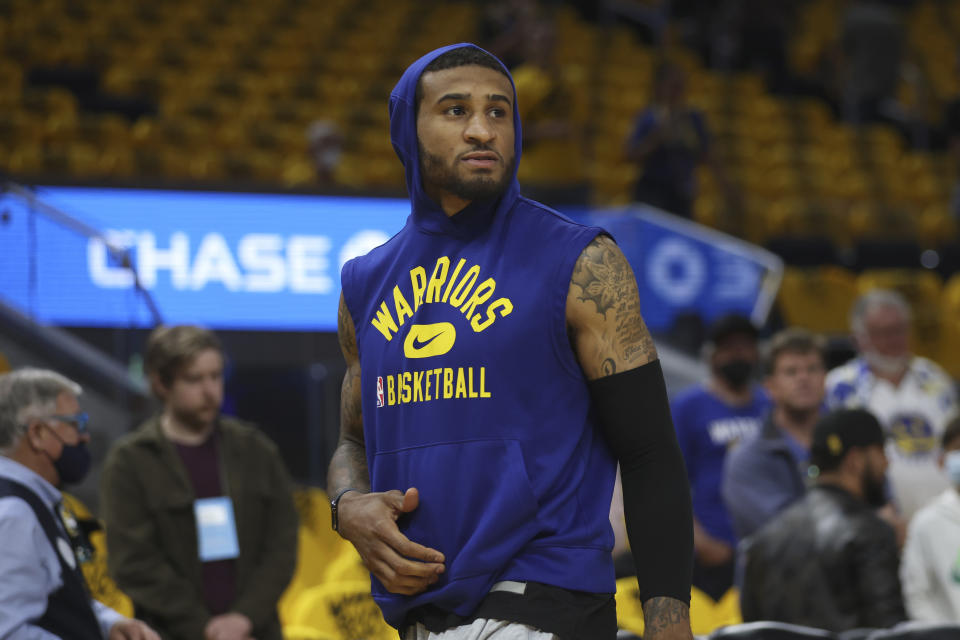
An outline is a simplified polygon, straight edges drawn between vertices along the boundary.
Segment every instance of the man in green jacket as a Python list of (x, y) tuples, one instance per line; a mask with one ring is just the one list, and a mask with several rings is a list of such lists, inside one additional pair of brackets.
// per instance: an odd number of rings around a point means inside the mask
[(107, 529), (108, 568), (119, 586), (133, 601), (138, 615), (170, 640), (282, 640), (276, 604), (291, 578), (296, 564), (297, 517), (291, 494), (291, 484), (275, 445), (253, 426), (220, 415), (223, 393), (223, 353), (214, 333), (192, 326), (160, 327), (149, 336), (144, 363), (153, 391), (163, 404), (162, 411), (116, 443), (109, 454), (102, 473), (102, 510)]

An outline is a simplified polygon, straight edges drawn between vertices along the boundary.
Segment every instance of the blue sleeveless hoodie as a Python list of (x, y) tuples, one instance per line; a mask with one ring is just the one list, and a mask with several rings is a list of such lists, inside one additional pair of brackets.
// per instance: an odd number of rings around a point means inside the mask
[[(409, 539), (444, 552), (447, 572), (425, 592), (413, 597), (389, 593), (375, 577), (371, 588), (387, 622), (399, 628), (408, 610), (427, 603), (463, 616), (471, 614), (496, 581), (535, 581), (578, 591), (613, 593), (615, 586), (611, 554), (613, 537), (608, 518), (616, 465), (593, 420), (587, 386), (568, 339), (565, 316), (566, 299), (573, 268), (581, 252), (603, 230), (574, 223), (557, 212), (521, 196), (515, 173), (505, 193), (494, 201), (476, 201), (451, 218), (423, 190), (420, 176), (414, 99), (417, 82), (425, 66), (447, 50), (469, 45), (459, 44), (433, 51), (408, 67), (390, 98), (391, 139), (404, 167), (413, 209), (403, 229), (385, 244), (347, 263), (342, 270), (343, 296), (355, 325), (361, 366), (362, 408), (367, 459), (372, 491), (419, 489), (420, 507), (397, 522)], [(517, 165), (522, 151), (519, 115), (514, 103)]]

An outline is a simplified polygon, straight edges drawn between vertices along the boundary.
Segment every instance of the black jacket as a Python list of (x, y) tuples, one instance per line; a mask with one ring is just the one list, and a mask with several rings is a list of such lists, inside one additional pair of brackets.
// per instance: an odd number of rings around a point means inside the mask
[(867, 627), (877, 628), (888, 627), (906, 619), (898, 575), (898, 550), (893, 529), (876, 515), (868, 505), (838, 487), (819, 485), (742, 544), (743, 578), (741, 604), (744, 621), (772, 620), (838, 631)]

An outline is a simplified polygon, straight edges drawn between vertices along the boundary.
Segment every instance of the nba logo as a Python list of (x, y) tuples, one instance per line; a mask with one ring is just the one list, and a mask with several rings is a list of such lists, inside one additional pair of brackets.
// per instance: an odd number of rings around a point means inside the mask
[(383, 378), (379, 375), (377, 378), (377, 408), (380, 408), (384, 406)]

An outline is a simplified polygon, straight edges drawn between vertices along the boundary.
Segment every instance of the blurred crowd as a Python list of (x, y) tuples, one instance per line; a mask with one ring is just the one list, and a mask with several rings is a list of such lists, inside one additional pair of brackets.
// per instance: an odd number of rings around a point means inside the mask
[(889, 627), (908, 619), (942, 622), (960, 622), (960, 591), (957, 580), (960, 510), (960, 420), (955, 382), (933, 361), (913, 354), (910, 343), (911, 311), (903, 296), (888, 290), (874, 290), (858, 299), (850, 313), (850, 331), (859, 352), (849, 361), (829, 370), (827, 344), (822, 337), (801, 328), (788, 328), (765, 340), (745, 316), (723, 316), (711, 328), (703, 356), (710, 369), (709, 380), (674, 396), (672, 410), (691, 485), (695, 518), (695, 588), (716, 602), (737, 589), (744, 621), (771, 620), (837, 631)]

